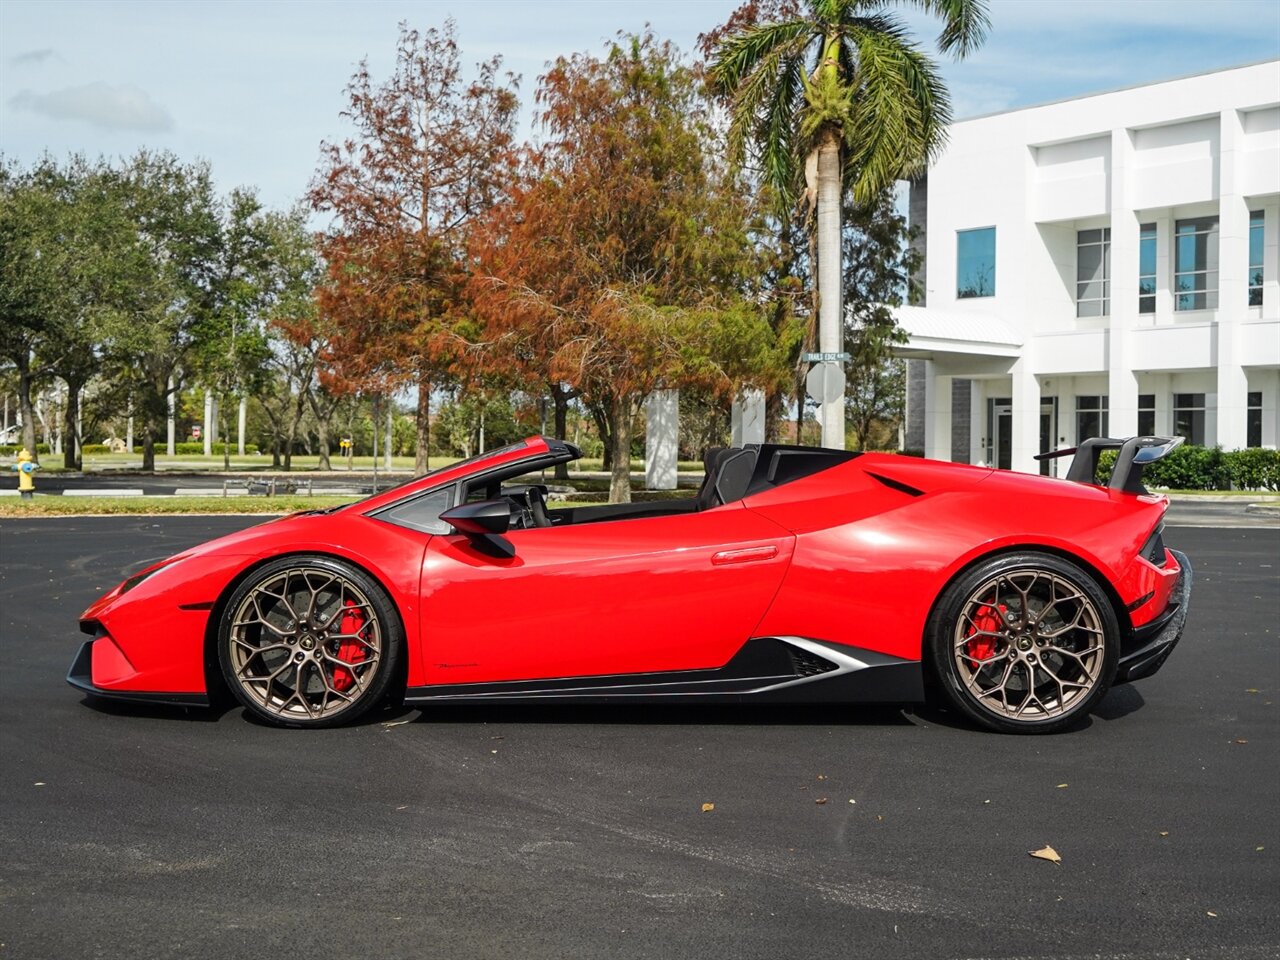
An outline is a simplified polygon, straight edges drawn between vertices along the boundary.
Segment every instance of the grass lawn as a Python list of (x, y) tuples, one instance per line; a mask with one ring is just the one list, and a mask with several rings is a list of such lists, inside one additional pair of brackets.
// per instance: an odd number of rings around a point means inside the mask
[(67, 497), (56, 495), (39, 495), (30, 501), (7, 497), (0, 499), (0, 517), (25, 517), (94, 515), (225, 514), (252, 514), (275, 515), (339, 505), (358, 499), (354, 496), (205, 497), (162, 496), (158, 497), (117, 497), (103, 496)]
[(1169, 490), (1158, 488), (1152, 488), (1152, 493), (1193, 497), (1197, 496), (1219, 498), (1224, 497), (1237, 498), (1247, 498), (1255, 500), (1268, 497), (1273, 498), (1280, 497), (1280, 493), (1274, 491), (1226, 490)]

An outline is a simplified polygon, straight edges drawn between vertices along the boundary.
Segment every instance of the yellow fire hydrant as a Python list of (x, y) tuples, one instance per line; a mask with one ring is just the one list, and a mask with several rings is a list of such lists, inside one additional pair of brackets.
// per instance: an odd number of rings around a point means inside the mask
[(31, 453), (28, 449), (24, 448), (18, 452), (16, 464), (11, 465), (10, 469), (18, 472), (18, 477), (20, 496), (24, 499), (32, 499), (35, 487), (34, 480), (34, 472), (40, 469), (40, 465), (34, 461)]

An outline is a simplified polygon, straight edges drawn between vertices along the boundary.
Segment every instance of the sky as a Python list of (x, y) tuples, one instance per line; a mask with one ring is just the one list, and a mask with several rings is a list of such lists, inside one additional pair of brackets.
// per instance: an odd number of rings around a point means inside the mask
[[(345, 136), (342, 90), (364, 57), (376, 79), (390, 73), (399, 21), (424, 29), (455, 18), (466, 64), (502, 54), (506, 68), (520, 75), (526, 136), (537, 78), (557, 55), (600, 50), (617, 31), (652, 30), (692, 54), (697, 35), (725, 21), (738, 0), (470, 0), (466, 2), (405, 2), (401, 0), (184, 0), (0, 0), (0, 155), (27, 164), (43, 154), (125, 157), (142, 147), (170, 150), (185, 160), (208, 159), (220, 189), (255, 185), (266, 204), (283, 209), (301, 197), (316, 168), (321, 142)], [(991, 0), (992, 32), (985, 46), (962, 62), (939, 59), (959, 118), (1280, 57), (1280, 0)], [(932, 51), (936, 22), (902, 5), (905, 17)]]

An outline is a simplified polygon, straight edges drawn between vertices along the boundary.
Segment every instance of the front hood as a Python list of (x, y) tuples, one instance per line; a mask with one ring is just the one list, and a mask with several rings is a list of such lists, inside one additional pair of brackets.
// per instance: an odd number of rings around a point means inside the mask
[(308, 511), (304, 511), (268, 520), (242, 530), (207, 541), (182, 553), (181, 557), (203, 556), (212, 554), (254, 556), (266, 548), (268, 543), (277, 546), (283, 537), (291, 537), (295, 530), (301, 535), (314, 535), (319, 525), (317, 521), (327, 520), (332, 515)]
[(210, 540), (151, 564), (131, 574), (93, 603), (82, 617), (89, 619), (99, 615), (107, 606), (127, 596), (131, 600), (138, 600), (198, 578), (195, 571), (216, 570), (236, 566), (270, 552), (272, 545), (278, 545), (281, 532), (290, 537), (289, 526), (305, 529), (302, 521), (323, 516), (315, 513), (303, 512), (265, 521), (243, 530)]

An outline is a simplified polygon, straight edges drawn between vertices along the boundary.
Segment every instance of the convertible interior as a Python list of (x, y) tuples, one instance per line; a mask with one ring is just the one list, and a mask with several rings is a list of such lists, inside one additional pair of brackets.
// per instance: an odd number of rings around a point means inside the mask
[(704, 454), (704, 479), (695, 495), (655, 501), (556, 508), (549, 505), (547, 485), (538, 483), (502, 484), (501, 480), (482, 478), (468, 486), (464, 502), (500, 498), (509, 500), (512, 507), (512, 529), (520, 529), (590, 523), (698, 512), (743, 499), (747, 495), (803, 477), (852, 458), (855, 454), (812, 448), (775, 445), (750, 444), (743, 447), (711, 447)]
[(817, 448), (769, 444), (749, 444), (743, 447), (711, 447), (704, 456), (705, 477), (694, 496), (634, 503), (555, 508), (549, 505), (547, 484), (532, 481), (536, 471), (578, 458), (578, 449), (557, 441), (552, 457), (532, 464), (528, 461), (487, 472), (403, 500), (380, 510), (375, 516), (388, 522), (434, 534), (448, 533), (453, 528), (439, 518), (443, 512), (456, 505), (504, 499), (511, 510), (510, 529), (530, 529), (699, 512), (737, 501), (751, 494), (796, 480), (856, 457), (856, 453)]

